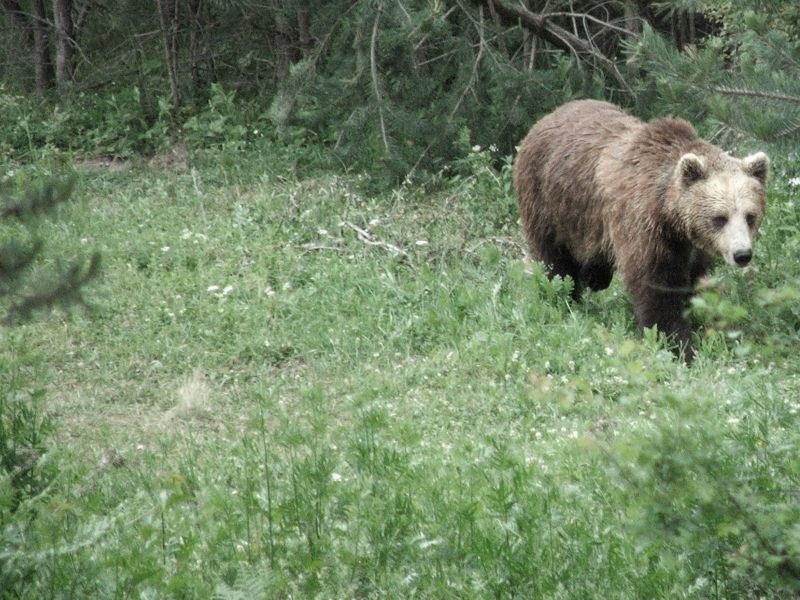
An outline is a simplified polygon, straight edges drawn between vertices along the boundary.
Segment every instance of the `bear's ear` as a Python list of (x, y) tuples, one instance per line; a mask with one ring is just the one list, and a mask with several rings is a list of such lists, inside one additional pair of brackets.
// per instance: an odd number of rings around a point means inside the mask
[(706, 164), (704, 159), (692, 153), (685, 153), (679, 160), (677, 169), (683, 183), (688, 186), (706, 177)]
[(762, 185), (766, 183), (769, 169), (769, 159), (765, 153), (761, 152), (757, 152), (744, 158), (742, 161), (744, 171), (749, 175), (754, 177), (762, 183)]

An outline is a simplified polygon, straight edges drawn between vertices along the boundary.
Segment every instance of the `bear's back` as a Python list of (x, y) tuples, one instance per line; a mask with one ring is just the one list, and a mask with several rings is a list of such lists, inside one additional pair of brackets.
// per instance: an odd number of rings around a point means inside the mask
[(602, 192), (596, 178), (596, 167), (601, 156), (607, 148), (611, 152), (633, 136), (643, 126), (642, 122), (612, 104), (594, 100), (580, 100), (565, 104), (536, 123), (522, 142), (515, 162), (514, 179), (523, 222), (530, 240), (542, 240), (550, 236), (565, 244), (579, 261), (588, 260), (606, 246)]
[[(593, 100), (581, 100), (567, 103), (538, 121), (522, 141), (516, 161), (514, 174), (517, 191), (525, 196), (531, 193), (529, 200), (536, 203), (536, 196), (561, 196), (563, 192), (584, 198), (587, 194), (582, 191), (590, 191), (596, 187), (594, 171), (601, 153), (608, 147), (618, 145), (621, 138), (629, 138), (642, 126), (642, 122), (610, 103)], [(571, 188), (578, 186), (580, 190)]]

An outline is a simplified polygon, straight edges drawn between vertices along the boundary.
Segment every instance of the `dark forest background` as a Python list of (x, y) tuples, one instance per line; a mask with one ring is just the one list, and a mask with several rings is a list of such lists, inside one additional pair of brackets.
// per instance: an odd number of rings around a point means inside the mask
[(179, 141), (190, 147), (257, 146), (290, 151), (297, 162), (369, 173), (387, 185), (412, 177), (457, 168), (459, 158), (475, 145), (494, 148), (498, 157), (509, 155), (534, 120), (562, 102), (579, 97), (608, 98), (644, 117), (670, 112), (690, 119), (716, 141), (730, 143), (754, 136), (777, 142), (792, 142), (798, 132), (800, 7), (795, 3), (764, 0), (733, 2), (718, 0), (639, 1), (429, 0), (228, 0), (2, 0), (0, 43), (1, 104), (0, 151), (14, 159), (29, 159), (47, 149), (115, 159), (159, 153)]

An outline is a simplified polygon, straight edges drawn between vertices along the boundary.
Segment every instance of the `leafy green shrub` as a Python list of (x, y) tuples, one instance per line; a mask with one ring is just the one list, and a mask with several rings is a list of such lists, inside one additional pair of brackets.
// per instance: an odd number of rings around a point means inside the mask
[[(10, 93), (0, 86), (0, 108), (4, 117), (0, 126), (0, 152), (7, 157), (30, 157), (41, 147), (52, 142), (51, 135), (52, 124), (47, 117), (47, 109), (44, 104), (36, 102), (25, 96)], [(60, 120), (61, 115), (56, 116)]]
[(0, 88), (0, 108), (5, 116), (0, 129), (0, 149), (7, 158), (27, 161), (37, 159), (48, 149), (77, 152), (83, 154), (128, 157), (141, 154), (150, 154), (167, 145), (174, 128), (166, 101), (159, 100), (159, 112), (151, 124), (143, 113), (138, 87), (132, 86), (119, 92), (103, 94), (80, 94), (69, 96), (61, 103), (50, 103), (30, 97), (11, 94)]
[[(513, 190), (511, 156), (506, 156), (502, 161), (499, 169), (495, 168), (494, 163), (499, 162), (497, 158), (498, 152), (496, 145), (485, 149), (477, 144), (463, 151), (463, 157), (453, 161), (452, 166), (444, 173), (452, 173), (448, 183), (455, 186), (454, 198), (466, 207), (475, 220), (474, 233), (490, 235), (511, 229), (516, 232), (518, 212), (515, 194)], [(469, 140), (469, 131), (463, 130), (461, 144), (466, 145)]]
[(696, 396), (664, 395), (652, 418), (652, 428), (629, 434), (610, 448), (628, 504), (626, 511), (640, 541), (640, 548), (657, 562), (679, 566), (687, 585), (702, 596), (783, 598), (800, 592), (800, 506), (795, 495), (800, 481), (800, 465), (795, 450), (799, 442), (797, 401), (782, 396), (778, 388), (763, 396), (746, 385), (727, 400), (699, 389)]
[(796, 11), (783, 3), (761, 2), (734, 3), (715, 0), (704, 4), (710, 16), (719, 20), (721, 30), (698, 46), (679, 50), (647, 26), (631, 53), (630, 62), (643, 69), (636, 101), (640, 113), (644, 115), (676, 114), (689, 119), (706, 135), (733, 146), (753, 137), (770, 142), (783, 150), (793, 150), (800, 131), (800, 88), (798, 76), (798, 61), (800, 49), (796, 33)]
[(219, 84), (211, 84), (210, 97), (204, 109), (187, 119), (182, 126), (187, 133), (187, 140), (201, 147), (214, 147), (225, 146), (231, 149), (241, 149), (248, 138), (248, 130), (258, 126), (253, 121), (252, 115), (248, 115), (249, 104), (235, 98), (235, 92), (226, 90)]
[(0, 489), (0, 520), (3, 524), (24, 497), (34, 496), (43, 489), (48, 479), (37, 464), (46, 450), (46, 440), (53, 428), (53, 424), (44, 407), (44, 389), (30, 389), (21, 378), (9, 372), (12, 367), (19, 369), (20, 365), (10, 365), (3, 363), (0, 367), (0, 376), (4, 382), (8, 382), (0, 394)]
[(143, 111), (141, 93), (137, 86), (131, 86), (114, 93), (106, 94), (82, 94), (69, 99), (63, 110), (69, 115), (62, 133), (70, 137), (62, 141), (63, 146), (85, 153), (129, 158), (138, 155), (150, 155), (168, 144), (174, 126), (168, 101), (163, 98), (157, 99), (158, 110), (151, 122)]
[[(581, 69), (575, 68), (571, 58), (556, 58), (537, 69), (517, 69), (512, 60), (484, 42), (482, 27), (461, 15), (451, 19), (436, 7), (405, 8), (399, 5), (374, 6), (364, 2), (353, 7), (350, 16), (331, 31), (326, 52), (336, 59), (312, 56), (294, 65), (274, 96), (267, 116), (285, 139), (311, 138), (324, 144), (346, 170), (367, 171), (377, 187), (386, 188), (421, 174), (439, 172), (465, 156), (473, 145), (496, 146), (501, 156), (508, 156), (534, 121), (559, 103), (577, 97), (602, 95), (602, 85)], [(514, 45), (522, 44), (523, 32), (515, 29), (508, 34)], [(469, 131), (468, 144), (463, 144), (463, 132)]]

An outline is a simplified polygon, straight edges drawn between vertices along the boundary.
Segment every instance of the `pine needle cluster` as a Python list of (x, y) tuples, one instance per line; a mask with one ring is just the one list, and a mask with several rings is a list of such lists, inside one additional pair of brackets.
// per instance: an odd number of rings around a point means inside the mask
[[(737, 9), (729, 8), (718, 16), (724, 19), (717, 34), (706, 39), (701, 46), (691, 46), (678, 50), (666, 43), (665, 39), (646, 28), (633, 54), (635, 60), (649, 75), (644, 79), (651, 94), (645, 92), (641, 98), (658, 97), (660, 108), (686, 117), (696, 122), (705, 118), (721, 126), (713, 133), (726, 136), (731, 140), (754, 137), (787, 149), (792, 148), (800, 135), (800, 44), (789, 14), (754, 11), (750, 2)], [(716, 14), (711, 5), (709, 15)]]
[(0, 191), (0, 222), (7, 226), (14, 220), (25, 228), (24, 240), (9, 234), (10, 227), (5, 227), (6, 233), (0, 243), (0, 295), (5, 313), (3, 320), (6, 325), (29, 321), (37, 311), (56, 308), (67, 309), (75, 305), (89, 307), (83, 295), (83, 287), (98, 275), (100, 268), (100, 253), (93, 253), (88, 260), (80, 259), (65, 262), (58, 260), (48, 272), (32, 276), (33, 267), (41, 258), (44, 245), (35, 228), (36, 221), (70, 198), (74, 187), (74, 178), (63, 181), (50, 181), (38, 188), (16, 195), (8, 189)]

